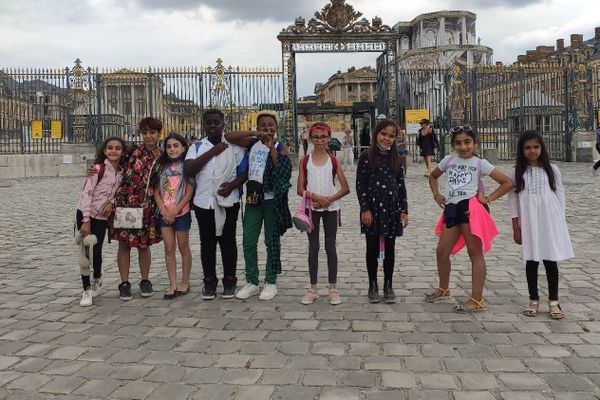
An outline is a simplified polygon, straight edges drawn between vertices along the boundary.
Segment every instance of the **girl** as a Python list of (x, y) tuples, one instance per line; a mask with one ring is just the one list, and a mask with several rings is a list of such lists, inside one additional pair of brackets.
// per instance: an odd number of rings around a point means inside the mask
[(548, 282), (550, 316), (554, 319), (562, 319), (564, 315), (558, 301), (558, 282), (559, 278), (557, 262), (574, 257), (565, 217), (565, 193), (559, 170), (556, 166), (550, 163), (543, 139), (537, 131), (526, 131), (519, 139), (517, 149), (517, 157), (512, 179), (516, 190), (509, 192), (509, 207), (512, 219), (514, 241), (522, 246), (523, 257), (526, 262), (526, 273), (530, 299), (530, 305), (523, 311), (523, 315), (535, 317), (539, 307), (539, 298), (537, 285), (539, 260), (543, 260)]
[[(340, 199), (349, 193), (348, 184), (342, 168), (338, 168), (339, 164), (337, 159), (327, 151), (328, 142), (331, 136), (331, 129), (327, 124), (318, 122), (312, 125), (309, 130), (309, 137), (314, 149), (312, 153), (303, 157), (297, 183), (297, 193), (302, 196), (306, 190), (306, 196), (311, 202), (313, 229), (308, 235), (309, 243), (309, 254), (308, 258), (310, 281), (311, 288), (303, 295), (301, 303), (306, 305), (311, 303), (319, 297), (317, 285), (319, 242), (319, 230), (320, 221), (322, 217), (325, 235), (325, 248), (327, 256), (329, 287), (329, 300), (332, 305), (340, 304), (341, 300), (336, 287), (337, 267), (336, 238), (337, 228), (341, 206)], [(338, 190), (335, 186), (335, 177), (339, 179), (341, 188)]]
[(396, 299), (392, 286), (392, 279), (395, 257), (395, 241), (397, 236), (402, 236), (403, 230), (408, 225), (408, 213), (407, 200), (403, 169), (400, 163), (396, 146), (396, 139), (399, 129), (393, 121), (385, 119), (377, 123), (374, 129), (370, 147), (359, 158), (357, 170), (356, 189), (360, 206), (361, 218), (361, 232), (366, 235), (366, 260), (369, 279), (368, 299), (372, 303), (380, 302), (377, 280), (378, 254), (380, 258), (384, 255), (384, 302), (389, 303), (394, 303)]
[[(191, 225), (190, 203), (193, 193), (193, 187), (186, 180), (183, 174), (183, 163), (188, 147), (186, 140), (180, 134), (172, 133), (164, 141), (163, 153), (159, 159), (158, 178), (154, 193), (156, 204), (161, 216), (159, 223), (164, 243), (166, 268), (170, 284), (168, 290), (163, 294), (164, 299), (172, 299), (177, 296), (189, 293), (190, 288), (191, 254), (189, 243), (189, 232)], [(178, 246), (182, 260), (182, 279), (179, 288), (177, 284), (176, 259), (176, 245)]]
[(345, 135), (342, 142), (343, 156), (342, 161), (344, 165), (349, 165), (351, 170), (353, 170), (354, 162), (353, 163), (354, 155), (354, 144), (351, 130), (347, 129), (345, 132)]
[(432, 158), (435, 153), (435, 149), (439, 149), (439, 142), (436, 134), (433, 129), (429, 125), (429, 119), (422, 119), (420, 122), (421, 127), (418, 132), (416, 140), (416, 144), (420, 147), (420, 153), (424, 160), (426, 165), (427, 170), (426, 177), (430, 176), (432, 169)]
[(257, 246), (263, 223), (265, 231), (264, 237), (267, 255), (264, 287), (259, 296), (259, 300), (272, 300), (277, 294), (277, 274), (281, 273), (281, 237), (292, 225), (288, 202), (292, 164), (284, 144), (276, 140), (278, 124), (276, 111), (263, 110), (257, 114), (257, 131), (230, 132), (225, 134), (226, 139), (234, 144), (250, 148), (249, 155), (248, 180), (246, 188), (246, 210), (243, 222), (243, 245), (246, 274), (246, 285), (236, 293), (235, 297), (244, 300), (258, 293), (259, 276)]
[[(486, 274), (486, 267), (484, 255), (491, 247), (491, 242), (498, 232), (493, 220), (486, 209), (488, 204), (506, 194), (512, 186), (510, 179), (491, 165), (488, 161), (477, 157), (474, 151), (477, 142), (475, 133), (469, 125), (452, 127), (451, 144), (456, 153), (445, 157), (431, 173), (429, 180), (434, 199), (444, 210), (436, 229), (439, 240), (436, 254), (439, 279), (438, 288), (431, 293), (426, 294), (425, 301), (434, 302), (450, 299), (449, 280), (451, 266), (450, 255), (455, 254), (466, 244), (472, 267), (472, 293), (469, 299), (454, 306), (453, 311), (460, 313), (482, 311), (486, 309), (483, 297), (483, 290)], [(481, 175), (488, 175), (501, 185), (488, 196), (484, 195), (481, 180)], [(447, 196), (441, 195), (438, 189), (438, 178), (446, 171), (447, 189)]]
[(83, 284), (83, 292), (80, 306), (92, 306), (92, 297), (97, 295), (98, 291), (102, 284), (102, 247), (107, 227), (107, 219), (112, 213), (115, 194), (121, 182), (122, 176), (120, 162), (125, 146), (124, 141), (118, 137), (110, 137), (99, 147), (94, 161), (96, 173), (87, 177), (84, 181), (77, 208), (76, 221), (80, 236), (78, 240), (91, 234), (96, 236), (98, 242), (94, 245), (92, 254), (93, 266), (93, 280), (90, 284), (90, 275), (89, 264), (81, 269), (81, 276)]

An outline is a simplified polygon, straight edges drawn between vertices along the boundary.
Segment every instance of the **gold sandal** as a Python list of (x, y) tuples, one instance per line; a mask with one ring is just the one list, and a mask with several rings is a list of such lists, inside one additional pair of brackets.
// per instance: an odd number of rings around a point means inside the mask
[(549, 301), (548, 305), (549, 307), (549, 312), (552, 319), (559, 320), (563, 318), (564, 317), (564, 313), (563, 313), (558, 300), (552, 300), (554, 301)]
[(457, 313), (465, 314), (469, 313), (480, 312), (487, 310), (483, 298), (479, 301), (470, 296), (470, 300), (476, 305), (473, 307), (466, 306), (468, 301), (464, 302), (460, 302), (453, 306), (453, 311)]
[(522, 311), (522, 314), (529, 317), (534, 317), (537, 315), (539, 308), (539, 300), (531, 300), (528, 307)]
[(451, 298), (450, 296), (450, 292), (449, 288), (443, 289), (445, 288), (437, 287), (433, 292), (427, 293), (426, 294), (424, 300), (425, 302), (434, 303), (442, 301), (445, 301)]

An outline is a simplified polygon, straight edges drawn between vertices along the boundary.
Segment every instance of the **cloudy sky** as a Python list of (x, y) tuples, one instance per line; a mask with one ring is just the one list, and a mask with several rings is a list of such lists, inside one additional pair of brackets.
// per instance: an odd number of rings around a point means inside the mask
[[(329, 1), (325, 0), (0, 0), (0, 68), (21, 66), (58, 67), (71, 66), (74, 59), (79, 56), (85, 66), (125, 67), (130, 66), (211, 66), (219, 56), (228, 65), (259, 66), (281, 66), (281, 48), (276, 36), (281, 29), (291, 24), (297, 15), (308, 18)], [(401, 21), (409, 21), (421, 13), (443, 10), (468, 10), (477, 13), (477, 34), (485, 45), (494, 49), (494, 60), (512, 63), (517, 55), (540, 44), (554, 45), (557, 38), (565, 38), (568, 45), (570, 33), (581, 33), (587, 39), (593, 36), (594, 27), (600, 26), (600, 14), (597, 0), (474, 0), (470, 1), (444, 0), (415, 1), (385, 0), (348, 0), (351, 5), (369, 19), (379, 15), (388, 26)], [(361, 54), (326, 55), (302, 54), (297, 57), (298, 95), (311, 95), (315, 82), (324, 82), (333, 72), (353, 66), (374, 65), (376, 54)]]

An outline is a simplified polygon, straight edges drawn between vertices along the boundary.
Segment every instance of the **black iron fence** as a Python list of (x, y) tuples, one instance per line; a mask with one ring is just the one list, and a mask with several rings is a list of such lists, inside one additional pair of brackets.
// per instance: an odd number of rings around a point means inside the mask
[(99, 143), (109, 136), (120, 136), (129, 141), (140, 141), (137, 123), (144, 117), (153, 116), (162, 120), (164, 133), (177, 132), (189, 138), (202, 136), (202, 112), (209, 108), (218, 108), (225, 113), (226, 130), (250, 129), (255, 124), (256, 114), (260, 109), (281, 107), (283, 93), (281, 68), (259, 68), (225, 67), (219, 58), (215, 67), (194, 67), (126, 69), (84, 69), (78, 59), (72, 69), (56, 70), (30, 69), (0, 69), (0, 154), (56, 153), (64, 143)]

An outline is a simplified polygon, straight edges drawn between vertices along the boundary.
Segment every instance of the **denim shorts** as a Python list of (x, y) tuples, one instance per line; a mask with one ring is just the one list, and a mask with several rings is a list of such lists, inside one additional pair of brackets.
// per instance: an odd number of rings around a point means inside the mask
[(162, 217), (159, 218), (159, 227), (172, 227), (176, 231), (189, 231), (191, 227), (191, 212), (187, 212), (187, 213), (180, 216), (176, 217), (172, 224), (166, 224), (162, 219)]

